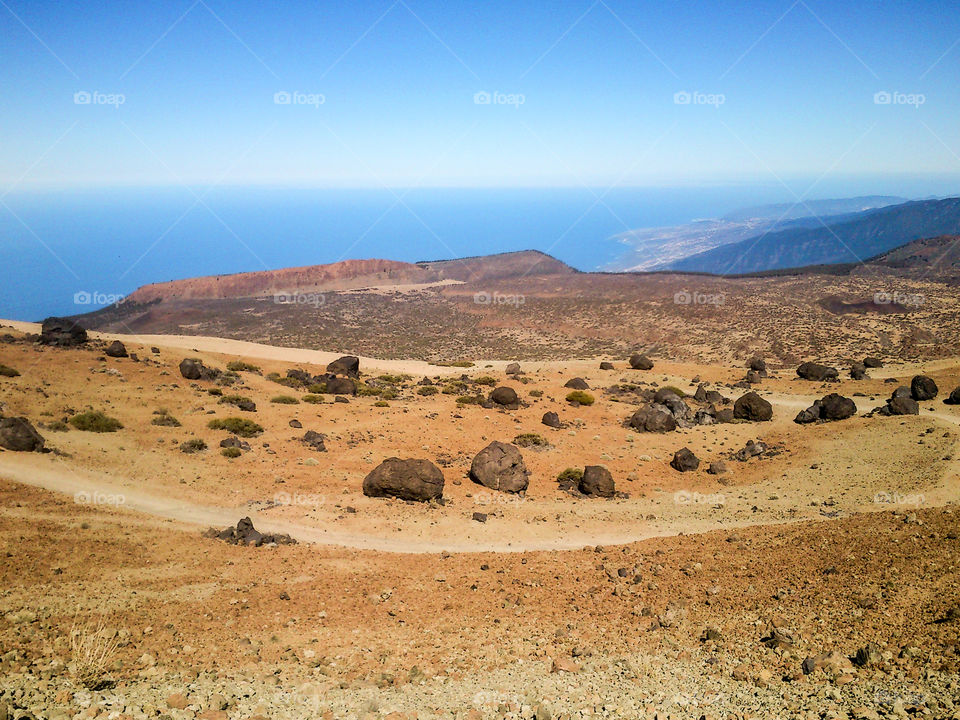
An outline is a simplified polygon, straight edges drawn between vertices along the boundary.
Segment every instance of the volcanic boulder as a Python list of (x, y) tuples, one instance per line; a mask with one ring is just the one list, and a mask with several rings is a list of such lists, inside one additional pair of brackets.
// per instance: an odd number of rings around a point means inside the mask
[(577, 377), (569, 380), (565, 383), (564, 387), (577, 390), (586, 390), (590, 389), (588, 384), (583, 378)]
[(862, 380), (867, 378), (866, 367), (864, 363), (860, 362), (856, 362), (851, 366), (850, 373), (851, 379), (858, 380)]
[(43, 321), (39, 342), (46, 345), (65, 347), (69, 347), (81, 345), (87, 342), (88, 338), (86, 330), (76, 321), (66, 318), (50, 317)]
[(554, 428), (560, 428), (562, 425), (559, 417), (557, 413), (552, 411), (547, 411), (543, 416), (541, 421), (543, 425)]
[(886, 407), (881, 409), (881, 413), (887, 415), (919, 415), (919, 405), (913, 398), (895, 395), (888, 400)]
[(505, 374), (510, 375), (514, 375), (521, 374), (521, 368), (520, 364), (516, 362), (512, 362), (507, 365), (505, 369)]
[(600, 370), (614, 370), (615, 367), (612, 362), (604, 361), (600, 363)]
[(489, 397), (490, 401), (497, 405), (510, 409), (519, 409), (519, 398), (515, 390), (506, 386), (499, 386), (491, 392)]
[(762, 377), (767, 377), (767, 368), (765, 360), (760, 357), (755, 357), (749, 361), (747, 365), (748, 370), (756, 372)]
[(426, 502), (441, 497), (444, 484), (443, 473), (431, 462), (424, 459), (403, 459), (392, 457), (385, 460), (365, 477), (362, 488), (364, 495), (371, 497), (393, 497), (405, 500)]
[(119, 340), (115, 340), (104, 351), (106, 356), (114, 358), (124, 358), (128, 357), (128, 353), (123, 343)]
[(355, 356), (344, 356), (328, 364), (326, 370), (330, 373), (355, 377), (359, 377), (359, 358)]
[(694, 453), (687, 448), (683, 448), (676, 452), (670, 464), (675, 469), (681, 472), (695, 471), (700, 466), (700, 460), (696, 457)]
[(216, 369), (206, 367), (200, 359), (194, 358), (185, 358), (179, 365), (179, 371), (184, 378), (190, 380), (212, 380), (220, 375), (220, 371)]
[(630, 426), (641, 432), (651, 432), (662, 433), (674, 431), (678, 427), (673, 414), (668, 411), (666, 407), (659, 405), (655, 406), (649, 405), (636, 411), (631, 417), (629, 421)]
[(805, 424), (814, 423), (821, 419), (821, 409), (822, 401), (817, 398), (811, 406), (803, 410), (795, 417), (794, 422), (798, 424)]
[(734, 418), (756, 422), (771, 421), (773, 413), (772, 405), (754, 392), (749, 392), (742, 396), (735, 402), (734, 409)]
[(817, 381), (831, 381), (839, 379), (839, 373), (837, 369), (813, 362), (805, 362), (798, 367), (796, 372), (798, 376), (806, 380)]
[(494, 441), (478, 453), (472, 461), (469, 476), (474, 482), (494, 490), (513, 493), (523, 492), (528, 487), (528, 474), (521, 453), (515, 446), (496, 441)]
[(960, 405), (960, 387), (956, 387), (944, 401), (945, 404), (952, 405)]
[(44, 447), (44, 440), (26, 418), (20, 417), (1, 417), (0, 422), (0, 446), (8, 450), (24, 452), (42, 451)]
[(653, 361), (645, 355), (637, 353), (632, 355), (629, 360), (630, 367), (633, 369), (642, 370), (649, 370), (653, 369), (654, 365)]
[(615, 482), (610, 472), (604, 466), (586, 466), (581, 479), (578, 484), (578, 488), (580, 492), (589, 497), (613, 497), (615, 493)]
[(867, 368), (883, 368), (883, 362), (879, 358), (873, 357), (868, 357), (863, 359), (863, 365)]
[(934, 399), (938, 394), (939, 390), (937, 385), (933, 379), (922, 375), (918, 375), (912, 378), (911, 385), (911, 395), (914, 400), (919, 401), (924, 401)]
[(301, 439), (302, 442), (313, 449), (319, 452), (325, 452), (325, 436), (322, 434), (312, 430), (308, 430)]
[(856, 414), (857, 410), (856, 405), (852, 399), (840, 395), (836, 393), (832, 393), (825, 396), (821, 402), (820, 415), (823, 420), (830, 421), (834, 421), (846, 419)]
[(357, 386), (355, 381), (349, 378), (339, 377), (334, 377), (326, 380), (326, 393), (336, 395), (356, 395), (357, 391)]

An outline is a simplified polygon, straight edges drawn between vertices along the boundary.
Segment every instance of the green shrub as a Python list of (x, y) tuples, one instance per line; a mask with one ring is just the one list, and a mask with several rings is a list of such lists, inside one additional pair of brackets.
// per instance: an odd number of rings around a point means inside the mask
[(324, 400), (322, 396), (317, 394), (307, 394), (302, 397), (302, 402), (312, 404), (323, 404)]
[(217, 385), (228, 386), (240, 380), (239, 375), (235, 372), (228, 371), (222, 373), (216, 378)]
[(151, 422), (152, 425), (166, 427), (180, 427), (181, 423), (174, 417), (165, 412), (161, 413), (157, 413)]
[(235, 447), (227, 447), (221, 449), (221, 455), (228, 458), (235, 458), (240, 457), (242, 453), (240, 448)]
[(389, 403), (383, 400), (379, 400), (374, 403), (374, 407), (389, 407)]
[(380, 396), (382, 400), (391, 400), (396, 399), (398, 395), (397, 391), (391, 388), (387, 388), (382, 390)]
[(223, 392), (222, 389), (218, 388), (211, 388), (207, 390), (208, 394), (212, 396), (223, 396)]
[(69, 430), (69, 425), (61, 420), (55, 420), (45, 425), (46, 429), (57, 432), (65, 432)]
[(532, 433), (523, 433), (514, 438), (514, 444), (520, 447), (541, 447), (549, 445), (548, 441), (545, 438), (538, 434)]
[(529, 393), (530, 396), (535, 398), (539, 398), (543, 396), (543, 391), (534, 389), (536, 390), (531, 390)]
[(583, 476), (583, 470), (578, 468), (567, 468), (557, 476), (557, 481), (562, 482), (566, 481), (579, 482)]
[(429, 363), (438, 367), (447, 367), (468, 368), (474, 366), (474, 362), (463, 360), (459, 360), (461, 361), (439, 362)]
[(379, 388), (361, 383), (357, 387), (357, 396), (379, 396), (382, 392), (381, 388)]
[(475, 384), (486, 386), (494, 386), (497, 382), (495, 378), (488, 376), (481, 376), (474, 380)]
[(117, 420), (106, 415), (99, 411), (89, 411), (72, 416), (68, 422), (79, 430), (102, 433), (105, 432), (114, 432), (119, 429), (123, 429), (123, 425)]
[(184, 442), (179, 446), (182, 453), (191, 454), (202, 451), (207, 449), (207, 445), (201, 438), (194, 438)]
[(417, 393), (422, 396), (429, 396), (437, 394), (439, 392), (436, 386), (430, 385), (425, 386), (418, 387)]
[(567, 402), (576, 403), (586, 406), (592, 405), (595, 401), (595, 398), (590, 394), (581, 390), (576, 390), (569, 393), (566, 397)]
[(211, 420), (208, 424), (208, 428), (216, 430), (226, 430), (241, 437), (253, 437), (263, 432), (263, 427), (256, 423), (244, 418), (232, 417)]
[(456, 402), (460, 405), (477, 405), (481, 404), (484, 400), (483, 396), (477, 395), (464, 395), (457, 398)]
[(0, 376), (7, 377), (17, 377), (21, 374), (18, 371), (11, 367), (1, 364), (0, 365)]
[(297, 398), (287, 395), (279, 395), (271, 398), (270, 402), (277, 404), (299, 404), (299, 400)]
[(410, 375), (402, 374), (403, 375), (382, 374), (376, 379), (389, 384), (400, 384), (413, 378)]
[(465, 382), (458, 380), (448, 382), (443, 388), (442, 391), (444, 394), (457, 395), (462, 393), (467, 388), (467, 384)]
[(303, 387), (303, 382), (296, 378), (276, 375), (276, 378), (268, 378), (274, 382), (283, 386), (294, 389), (298, 389)]
[(243, 411), (247, 411), (252, 412), (256, 411), (256, 404), (251, 399), (238, 395), (226, 395), (219, 400), (220, 404), (227, 404), (232, 405)]
[(256, 373), (260, 373), (260, 367), (246, 362), (237, 360), (238, 361), (232, 361), (227, 364), (227, 370), (234, 372), (240, 372), (244, 371)]

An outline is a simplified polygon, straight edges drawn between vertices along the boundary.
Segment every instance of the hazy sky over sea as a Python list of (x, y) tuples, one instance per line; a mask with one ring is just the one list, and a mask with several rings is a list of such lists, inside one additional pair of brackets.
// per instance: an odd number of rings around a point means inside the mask
[(287, 184), (336, 187), (661, 185), (751, 181), (783, 183), (799, 195), (818, 177), (896, 175), (954, 176), (960, 171), (960, 6), (934, 0), (846, 3), (817, 0), (706, 3), (689, 1), (478, 2), (460, 3), (421, 0), (271, 3), (215, 0), (58, 3), (42, 0), (5, 0), (0, 7), (0, 138), (0, 191), (69, 185)]

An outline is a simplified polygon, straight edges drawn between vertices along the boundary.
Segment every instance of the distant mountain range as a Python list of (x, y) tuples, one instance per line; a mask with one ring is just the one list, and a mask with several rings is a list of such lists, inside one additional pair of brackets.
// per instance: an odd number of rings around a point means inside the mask
[(833, 223), (846, 220), (863, 211), (904, 203), (907, 199), (893, 196), (866, 196), (841, 199), (812, 200), (801, 203), (768, 205), (746, 208), (729, 213), (718, 219), (704, 219), (678, 226), (638, 229), (619, 234), (614, 238), (631, 248), (615, 261), (601, 268), (605, 271), (639, 271), (665, 269), (675, 262), (700, 253), (767, 233), (794, 228), (821, 227), (820, 218), (829, 218)]
[(807, 220), (805, 226), (776, 229), (660, 265), (654, 269), (723, 274), (747, 274), (779, 269), (831, 264), (861, 262), (915, 240), (960, 233), (960, 198), (917, 201), (872, 209), (856, 213)]

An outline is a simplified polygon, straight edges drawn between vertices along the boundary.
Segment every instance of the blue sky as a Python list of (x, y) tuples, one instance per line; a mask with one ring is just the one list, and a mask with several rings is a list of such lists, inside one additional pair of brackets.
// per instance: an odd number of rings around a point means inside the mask
[[(272, 3), (216, 0), (60, 3), (32, 0), (1, 0), (0, 5), (0, 192), (67, 185), (297, 185), (326, 187), (666, 185), (780, 181), (802, 192), (821, 176), (825, 187), (842, 187), (842, 178), (914, 176), (952, 182), (960, 173), (960, 6), (935, 0), (840, 3), (817, 0), (706, 3), (681, 0), (451, 3), (422, 0)], [(275, 101), (284, 92), (292, 94), (289, 105)]]

